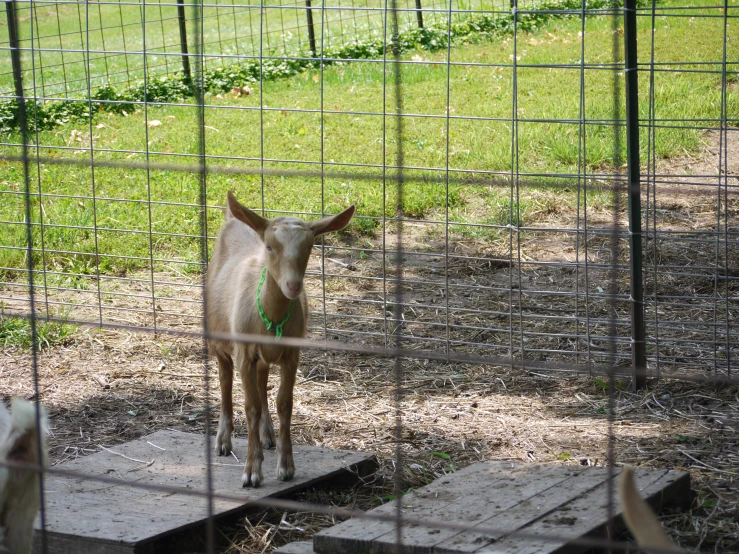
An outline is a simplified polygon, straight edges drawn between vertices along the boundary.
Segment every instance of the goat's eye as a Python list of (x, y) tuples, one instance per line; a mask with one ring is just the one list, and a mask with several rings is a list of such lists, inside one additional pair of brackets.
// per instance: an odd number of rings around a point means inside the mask
[(270, 252), (272, 251), (272, 247), (268, 245), (264, 245), (266, 246), (266, 250)]

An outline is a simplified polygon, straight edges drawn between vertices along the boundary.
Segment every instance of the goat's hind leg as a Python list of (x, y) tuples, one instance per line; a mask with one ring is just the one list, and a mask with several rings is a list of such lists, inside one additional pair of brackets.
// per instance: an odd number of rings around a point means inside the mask
[(231, 356), (217, 352), (216, 356), (218, 364), (218, 370), (221, 393), (221, 407), (216, 442), (216, 451), (217, 455), (229, 455), (232, 450), (233, 416), (232, 391), (233, 387), (233, 370), (234, 366)]
[(260, 359), (257, 363), (257, 379), (260, 399), (262, 404), (262, 410), (260, 436), (263, 448), (268, 449), (272, 448), (276, 446), (276, 436), (272, 419), (270, 415), (267, 394), (267, 389), (269, 374), (269, 365)]
[(262, 410), (261, 400), (258, 389), (257, 372), (257, 359), (246, 352), (248, 348), (242, 348), (240, 354), (236, 357), (242, 381), (242, 385), (245, 399), (245, 408), (248, 430), (248, 440), (246, 460), (242, 477), (242, 487), (252, 486), (258, 487), (263, 480), (262, 467), (263, 457), (263, 451), (260, 433)]
[(281, 381), (276, 400), (277, 410), (280, 425), (277, 443), (278, 458), (277, 467), (277, 478), (282, 481), (290, 481), (294, 476), (295, 472), (291, 436), (291, 421), (293, 406), (293, 391), (297, 373), (298, 359), (281, 362)]

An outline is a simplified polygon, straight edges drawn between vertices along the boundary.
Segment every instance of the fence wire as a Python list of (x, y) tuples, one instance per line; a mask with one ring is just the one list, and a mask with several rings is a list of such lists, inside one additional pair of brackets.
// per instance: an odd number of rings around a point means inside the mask
[[(282, 340), (305, 349), (334, 350), (394, 359), (394, 515), (399, 553), (404, 525), (468, 529), (448, 522), (407, 520), (404, 516), (403, 405), (407, 361), (424, 359), (606, 377), (609, 387), (609, 468), (615, 467), (614, 392), (623, 379), (644, 387), (646, 377), (736, 384), (734, 369), (739, 350), (738, 141), (739, 8), (720, 2), (574, 2), (341, 0), (337, 2), (162, 2), (6, 0), (0, 38), (0, 317), (20, 316), (30, 322), (35, 397), (44, 401), (39, 380), (37, 323), (59, 322), (205, 339), (217, 337), (204, 326), (202, 285), (228, 190), (265, 215), (322, 216), (356, 203), (359, 211), (348, 234), (318, 242), (305, 279), (312, 310), (308, 338)], [(215, 552), (214, 501), (226, 498), (214, 492), (211, 473), (209, 352), (204, 341), (207, 488), (188, 492), (207, 503), (207, 551)], [(693, 51), (673, 51), (665, 36), (698, 24), (706, 41)], [(260, 506), (373, 518), (372, 514), (281, 500), (261, 500)], [(572, 545), (626, 550), (620, 542), (581, 538)], [(120, 480), (73, 474), (55, 467), (41, 472), (119, 485)], [(40, 551), (49, 552), (42, 497)], [(238, 334), (230, 340), (263, 344), (270, 339)], [(153, 490), (182, 493), (181, 488), (147, 486)], [(617, 511), (610, 488), (609, 515)]]
[[(34, 76), (27, 62), (24, 80), (38, 88), (40, 98), (83, 97), (90, 83), (93, 88), (105, 85), (131, 85), (148, 76), (190, 75), (188, 51), (196, 36), (184, 0), (151, 2), (64, 2), (41, 0), (18, 5), (18, 20), (32, 23), (19, 26), (19, 47), (34, 54)], [(378, 0), (346, 1), (334, 5), (299, 1), (283, 3), (237, 2), (233, 0), (216, 0), (201, 4), (202, 45), (204, 64), (224, 66), (244, 57), (254, 57), (317, 54), (316, 36), (321, 50), (329, 50), (354, 42), (380, 37), (383, 33), (385, 5)], [(438, 2), (417, 5), (414, 0), (398, 6), (399, 29), (421, 28), (445, 22), (448, 8)], [(467, 14), (508, 8), (499, 0), (477, 0), (453, 10), (453, 18), (460, 19)], [(12, 73), (7, 67), (0, 77), (2, 84), (12, 83)], [(10, 47), (6, 36), (0, 46)], [(0, 92), (10, 94), (12, 88)]]

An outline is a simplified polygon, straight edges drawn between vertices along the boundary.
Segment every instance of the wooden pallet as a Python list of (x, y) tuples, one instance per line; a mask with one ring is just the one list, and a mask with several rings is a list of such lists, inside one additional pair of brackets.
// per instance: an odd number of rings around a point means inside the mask
[[(152, 491), (126, 486), (125, 482), (168, 486), (183, 491), (206, 490), (205, 436), (173, 431), (160, 431), (150, 435), (109, 449), (128, 458), (106, 451), (61, 464), (57, 468), (94, 476), (106, 476), (121, 480), (120, 486), (82, 479), (48, 475), (44, 482), (46, 527), (50, 554), (65, 553), (128, 554), (153, 552), (157, 541), (203, 524), (207, 516), (207, 502), (202, 498), (175, 492)], [(267, 497), (286, 497), (306, 488), (348, 475), (350, 471), (365, 475), (377, 466), (373, 456), (361, 453), (295, 445), (294, 452), (297, 475), (290, 483), (275, 479), (276, 455), (274, 450), (265, 451), (264, 469), (265, 483), (257, 489), (240, 487), (243, 464), (230, 457), (213, 457), (213, 487), (215, 492), (238, 497), (238, 500), (215, 500), (213, 509), (217, 517), (235, 514), (247, 510), (253, 501)], [(233, 439), (234, 451), (241, 457), (245, 456), (247, 440)], [(33, 551), (41, 552), (38, 530)]]
[(310, 541), (296, 541), (276, 549), (273, 552), (273, 554), (314, 554), (313, 543)]
[[(466, 532), (427, 525), (404, 524), (402, 528), (402, 553), (470, 553), (482, 554), (499, 553), (533, 554), (582, 552), (589, 549), (570, 543), (577, 538), (601, 536), (609, 522), (608, 499), (608, 469), (599, 467), (551, 466), (504, 462), (481, 462), (440, 479), (402, 498), (402, 513), (404, 518), (427, 522), (441, 522), (471, 526), (472, 530)], [(322, 554), (393, 554), (397, 552), (395, 523), (355, 518), (318, 533), (313, 538), (313, 551)], [(637, 482), (643, 496), (657, 506), (678, 501), (690, 502), (690, 482), (688, 473), (665, 470), (641, 469), (636, 471)], [(396, 505), (391, 502), (371, 511), (378, 514), (394, 515)], [(620, 527), (620, 507), (616, 498), (611, 523)], [(512, 536), (513, 532), (525, 533), (529, 537)], [(621, 469), (614, 469), (617, 477)]]

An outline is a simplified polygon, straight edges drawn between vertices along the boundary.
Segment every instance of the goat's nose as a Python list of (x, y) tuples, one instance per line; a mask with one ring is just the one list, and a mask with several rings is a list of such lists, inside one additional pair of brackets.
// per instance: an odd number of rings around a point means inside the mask
[(302, 286), (302, 282), (298, 281), (287, 281), (286, 284), (289, 291), (297, 295), (300, 291)]

